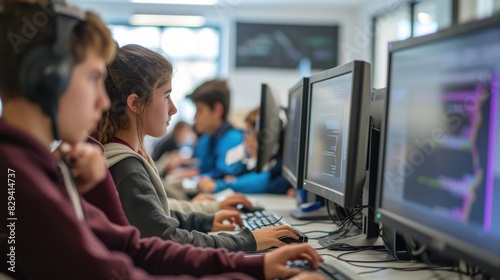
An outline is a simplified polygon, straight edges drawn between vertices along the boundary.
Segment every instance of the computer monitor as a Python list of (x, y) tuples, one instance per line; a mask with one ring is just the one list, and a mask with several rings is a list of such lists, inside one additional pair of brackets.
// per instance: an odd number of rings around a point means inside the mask
[(280, 116), (281, 107), (280, 107), (279, 103), (270, 88), (267, 84), (261, 84), (261, 100), (259, 117), (258, 117), (256, 130), (258, 134), (258, 144), (257, 155), (256, 172), (261, 172), (267, 170), (273, 158), (278, 154), (280, 147), (280, 140), (283, 127), (282, 120)]
[(500, 15), (484, 20), (455, 27), (430, 35), (392, 44), (389, 48), (389, 64), (387, 110), (385, 131), (383, 137), (378, 186), (377, 217), (384, 225), (389, 225), (417, 242), (451, 257), (463, 259), (484, 269), (495, 278), (500, 278), (500, 148), (496, 145), (500, 135), (499, 109), (500, 53)]
[(314, 75), (310, 79), (308, 125), (306, 140), (304, 183), (304, 189), (317, 194), (345, 208), (360, 206), (367, 168), (367, 156), (369, 132), (370, 114), (371, 79), (369, 63), (361, 61), (354, 61)]
[(287, 114), (287, 123), (284, 135), (282, 160), (282, 175), (295, 189), (302, 189), (303, 181), (304, 162), (302, 159), (304, 158), (307, 114), (308, 103), (309, 78), (304, 77), (289, 90), (289, 98)]
[[(307, 119), (309, 83), (309, 77), (304, 77), (293, 86), (289, 91), (289, 98), (287, 114), (287, 123), (284, 134), (282, 154), (282, 175), (292, 186), (298, 190), (303, 189), (303, 182), (305, 143), (305, 139), (307, 131)], [(330, 219), (327, 209), (323, 206), (322, 199), (316, 195), (305, 191), (298, 191), (296, 195), (299, 202), (299, 207), (291, 211), (290, 215), (295, 218), (301, 220), (317, 220)]]

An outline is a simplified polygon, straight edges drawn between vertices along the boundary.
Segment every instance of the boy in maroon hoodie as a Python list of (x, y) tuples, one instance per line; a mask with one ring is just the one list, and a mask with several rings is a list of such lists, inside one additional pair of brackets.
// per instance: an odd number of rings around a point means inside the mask
[[(103, 110), (109, 107), (109, 101), (103, 86), (106, 62), (111, 61), (114, 51), (110, 33), (100, 19), (92, 13), (85, 14), (61, 4), (42, 1), (1, 0), (0, 5), (0, 96), (4, 104), (3, 115), (0, 121), (0, 181), (6, 184), (0, 196), (2, 201), (7, 202), (0, 218), (8, 224), (0, 230), (1, 272), (15, 278), (30, 279), (165, 279), (176, 276), (187, 279), (202, 277), (218, 279), (269, 279), (294, 276), (310, 279), (316, 275), (297, 274), (301, 271), (285, 267), (287, 260), (306, 259), (316, 268), (321, 259), (313, 249), (306, 245), (287, 246), (262, 256), (245, 257), (242, 253), (229, 253), (224, 250), (194, 248), (155, 238), (141, 239), (136, 228), (112, 224), (100, 210), (80, 199), (75, 182), (84, 192), (106, 177), (106, 171), (101, 153), (97, 148), (84, 143), (87, 134), (98, 122)], [(55, 139), (61, 139), (68, 144), (63, 163), (50, 154), (50, 144)]]

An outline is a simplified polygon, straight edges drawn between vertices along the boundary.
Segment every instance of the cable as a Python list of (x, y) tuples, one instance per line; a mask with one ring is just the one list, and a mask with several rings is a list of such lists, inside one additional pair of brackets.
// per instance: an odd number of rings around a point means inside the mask
[(372, 211), (373, 214), (376, 214), (376, 212), (372, 206), (368, 205), (362, 205), (354, 207), (354, 209), (362, 209), (367, 208)]
[[(350, 220), (349, 217), (350, 216), (347, 217), (343, 220), (339, 226), (339, 228), (343, 226), (342, 225), (346, 223), (347, 221), (351, 221), (352, 222), (351, 218)], [(354, 216), (358, 214), (360, 214), (358, 213), (362, 210), (357, 210), (356, 212), (351, 215)], [(346, 214), (347, 216), (347, 213)]]
[[(331, 254), (325, 253), (319, 254), (322, 256), (329, 256), (334, 258), (340, 261), (343, 261), (351, 265), (356, 267), (373, 269), (375, 270), (360, 272), (358, 275), (374, 273), (387, 269), (390, 269), (400, 271), (406, 271), (410, 272), (415, 271), (420, 271), (427, 270), (433, 273), (437, 279), (444, 279), (443, 276), (436, 274), (437, 271), (443, 271), (457, 273), (463, 275), (474, 277), (480, 275), (481, 271), (476, 267), (471, 266), (469, 263), (466, 263), (466, 271), (462, 271), (459, 266), (442, 266), (431, 264), (422, 263), (418, 263), (414, 261), (408, 262), (410, 263), (420, 264), (424, 266), (412, 267), (393, 267), (387, 266), (381, 267), (375, 266), (361, 265), (368, 263), (387, 263), (391, 262), (404, 263), (396, 259), (379, 261), (361, 260), (350, 260), (343, 258), (348, 255), (357, 253), (369, 250), (374, 251), (382, 252), (386, 250), (374, 249), (367, 248), (365, 249), (359, 249), (355, 251), (346, 252), (342, 253), (337, 256)], [(323, 247), (318, 249), (324, 249)]]
[(422, 255), (425, 251), (427, 249), (427, 245), (422, 245), (418, 248), (416, 248), (417, 245), (409, 235), (405, 234), (402, 235), (407, 247), (410, 249), (410, 255), (411, 253), (412, 257)]
[[(457, 266), (441, 266), (431, 265), (423, 263), (419, 263), (426, 266), (414, 267), (378, 267), (356, 264), (359, 263), (378, 263), (393, 262), (397, 262), (402, 263), (398, 260), (376, 261), (366, 261), (346, 260), (341, 257), (350, 254), (365, 251), (365, 248), (360, 250), (343, 253), (337, 256), (338, 260), (344, 261), (351, 265), (358, 267), (365, 268), (371, 268), (376, 270), (371, 271), (361, 272), (357, 275), (364, 274), (374, 273), (385, 269), (389, 269), (403, 271), (419, 271), (423, 270), (436, 271), (446, 271), (458, 273), (466, 275), (470, 275), (471, 274), (461, 271)], [(411, 263), (415, 263), (413, 260)], [(379, 249), (375, 251), (380, 251)]]
[(356, 226), (358, 229), (362, 230), (362, 227), (356, 223), (352, 220), (352, 216), (356, 215), (358, 213), (362, 212), (361, 208), (359, 211), (358, 209), (356, 213), (352, 215), (348, 215), (348, 219), (350, 220), (352, 224)]
[(326, 206), (327, 212), (330, 218), (333, 222), (335, 225), (337, 221), (340, 221), (340, 219), (337, 213), (336, 217), (334, 217), (331, 213), (330, 209), (330, 205), (329, 200), (326, 200)]
[(303, 234), (316, 233), (325, 233), (330, 234), (332, 233), (328, 231), (316, 230), (311, 230), (313, 231), (308, 231), (302, 232)]
[(325, 253), (319, 254), (321, 256), (328, 256), (332, 257), (336, 259), (338, 259), (337, 256), (335, 256), (331, 254)]
[(328, 221), (329, 222), (325, 221), (308, 221), (310, 222), (306, 222), (301, 224), (290, 224), (290, 225), (295, 227), (296, 226), (306, 226), (306, 225), (318, 223), (319, 224), (326, 224), (331, 225), (332, 223)]
[(380, 261), (371, 261), (353, 260), (343, 259), (342, 257), (347, 255), (362, 252), (370, 250), (371, 251), (384, 252), (385, 254), (386, 250), (384, 249), (370, 249), (370, 247), (367, 248), (359, 249), (355, 251), (351, 251), (342, 253), (337, 256), (337, 259), (348, 263), (352, 262), (363, 263), (377, 263), (394, 262), (398, 261), (397, 259)]
[[(376, 213), (372, 206), (366, 205), (362, 205), (360, 206), (354, 207), (354, 209), (361, 210), (365, 208), (367, 208), (371, 210), (374, 214), (375, 215)], [(379, 223), (378, 221), (371, 219), (361, 211), (362, 216), (363, 216), (369, 221), (373, 223)]]
[(283, 215), (281, 215), (280, 218), (273, 222), (268, 225), (265, 226), (273, 226), (280, 222), (283, 218)]
[[(325, 247), (322, 247), (318, 248), (312, 248), (317, 251), (319, 250), (323, 250), (327, 248)], [(320, 253), (320, 255), (321, 255), (321, 254)]]

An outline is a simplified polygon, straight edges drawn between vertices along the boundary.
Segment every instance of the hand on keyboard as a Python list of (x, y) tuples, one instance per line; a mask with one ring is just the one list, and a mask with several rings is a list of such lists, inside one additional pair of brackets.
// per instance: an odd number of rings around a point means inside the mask
[[(246, 213), (242, 213), (241, 216), (244, 226), (252, 231), (256, 231), (256, 230), (269, 227), (273, 227), (287, 224), (282, 221), (282, 215), (281, 217), (274, 213), (270, 213), (266, 211), (263, 210)], [(278, 238), (281, 242), (289, 244), (290, 243), (308, 243), (308, 237), (296, 229), (292, 228), (292, 231), (298, 235), (298, 239), (296, 236), (290, 237), (284, 235)]]
[[(313, 269), (317, 269), (320, 262), (324, 262), (322, 258), (313, 248), (306, 244), (296, 244), (292, 245), (287, 245), (265, 255), (264, 260), (264, 271), (266, 279), (276, 279), (274, 278), (286, 279), (297, 275), (304, 270), (294, 267), (288, 267), (287, 265), (288, 261), (293, 261), (299, 259), (306, 259), (309, 264)], [(308, 277), (303, 279), (309, 279)]]
[(266, 250), (273, 247), (280, 247), (287, 244), (280, 240), (280, 238), (286, 238), (299, 239), (299, 233), (292, 228), (286, 225), (281, 225), (279, 226), (272, 226), (259, 229), (252, 232), (256, 241), (257, 245), (257, 251)]
[(211, 231), (232, 231), (236, 230), (236, 229), (235, 225), (243, 227), (243, 223), (241, 219), (240, 214), (238, 211), (228, 210), (221, 210), (217, 212), (216, 211), (214, 218), (214, 219)]

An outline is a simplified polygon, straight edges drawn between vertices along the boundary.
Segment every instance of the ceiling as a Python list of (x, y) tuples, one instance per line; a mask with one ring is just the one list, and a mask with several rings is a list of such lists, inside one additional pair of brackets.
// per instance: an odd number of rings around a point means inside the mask
[[(312, 5), (337, 6), (351, 6), (356, 7), (364, 3), (370, 1), (364, 0), (219, 0), (219, 3), (216, 5), (229, 6), (256, 6), (273, 5), (271, 6), (280, 5), (297, 5), (301, 6)], [(115, 4), (124, 5), (138, 5), (128, 0), (69, 0), (69, 2), (76, 4), (100, 4), (117, 5)], [(155, 5), (153, 4), (138, 4), (141, 5)]]
[[(244, 14), (248, 12), (257, 15), (266, 12), (283, 11), (292, 9), (296, 11), (309, 11), (309, 13), (315, 13), (318, 9), (323, 11), (330, 10), (337, 8), (348, 9), (354, 9), (362, 7), (374, 0), (219, 0), (218, 4), (210, 6), (196, 5), (147, 4), (143, 3), (134, 3), (129, 0), (66, 0), (70, 3), (84, 9), (94, 10), (100, 14), (107, 22), (122, 23), (128, 21), (128, 17), (133, 14), (159, 14), (182, 15), (199, 15), (207, 17), (209, 19), (220, 19), (221, 16), (232, 16), (236, 14)], [(389, 1), (387, 0), (376, 0), (379, 1)]]

